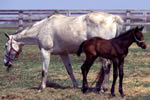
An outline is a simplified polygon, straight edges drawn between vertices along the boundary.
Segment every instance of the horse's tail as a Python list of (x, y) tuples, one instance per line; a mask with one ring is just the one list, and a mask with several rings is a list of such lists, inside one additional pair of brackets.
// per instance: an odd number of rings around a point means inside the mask
[(82, 49), (85, 42), (84, 40), (79, 47), (78, 51), (77, 52), (77, 56), (80, 56), (81, 52), (82, 54)]

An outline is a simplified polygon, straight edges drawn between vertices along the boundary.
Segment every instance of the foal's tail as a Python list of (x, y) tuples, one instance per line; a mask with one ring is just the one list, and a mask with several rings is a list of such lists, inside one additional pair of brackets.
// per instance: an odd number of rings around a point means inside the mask
[(84, 40), (79, 47), (78, 51), (77, 52), (77, 56), (80, 56), (81, 52), (82, 54), (82, 49), (85, 42)]

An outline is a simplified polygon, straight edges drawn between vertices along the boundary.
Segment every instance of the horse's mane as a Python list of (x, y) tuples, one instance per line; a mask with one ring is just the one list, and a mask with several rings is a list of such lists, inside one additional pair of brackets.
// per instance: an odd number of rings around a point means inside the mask
[(41, 20), (31, 24), (26, 26), (19, 30), (14, 33), (15, 34), (17, 34), (21, 32), (26, 29), (30, 29), (35, 25), (39, 23), (44, 21), (44, 20), (48, 18), (45, 18)]
[(15, 32), (14, 34), (17, 34), (23, 31), (26, 27), (24, 27), (24, 28)]
[(33, 24), (27, 26), (22, 28), (22, 29), (19, 30), (14, 33), (15, 34), (17, 34), (21, 32), (27, 28), (32, 28), (33, 25), (37, 23), (33, 23)]
[(113, 38), (115, 39), (119, 39), (117, 38), (123, 37), (127, 35), (136, 29), (134, 28), (133, 28), (129, 29), (129, 30), (122, 33), (117, 37)]

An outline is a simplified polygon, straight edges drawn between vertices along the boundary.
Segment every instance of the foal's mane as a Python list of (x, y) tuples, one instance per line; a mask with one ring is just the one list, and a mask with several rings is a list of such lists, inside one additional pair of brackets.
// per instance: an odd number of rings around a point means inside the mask
[(117, 39), (121, 37), (123, 37), (129, 34), (136, 29), (134, 28), (130, 29), (129, 30), (122, 33), (117, 37), (116, 37), (112, 39)]

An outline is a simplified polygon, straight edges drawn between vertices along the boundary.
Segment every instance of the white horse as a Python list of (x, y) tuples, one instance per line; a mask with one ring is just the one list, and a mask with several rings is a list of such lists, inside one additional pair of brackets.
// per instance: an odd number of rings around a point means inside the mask
[[(89, 39), (92, 37), (98, 36), (106, 39), (110, 39), (120, 34), (120, 31), (122, 27), (123, 23), (123, 22), (122, 18), (116, 15), (109, 14), (105, 13), (95, 12), (94, 13), (90, 13), (85, 15), (83, 15), (76, 17), (70, 17), (58, 14), (54, 15), (53, 15), (38, 22), (37, 22), (31, 26), (29, 26), (20, 31), (17, 32), (13, 35), (4, 34), (7, 36), (8, 40), (6, 43), (6, 53), (4, 59), (4, 64), (9, 68), (12, 64), (12, 63), (17, 57), (20, 53), (23, 45), (38, 45), (40, 49), (43, 63), (42, 75), (42, 79), (40, 87), (40, 91), (46, 87), (46, 82), (47, 72), (50, 60), (51, 53), (52, 54), (60, 55), (60, 56), (66, 68), (66, 69), (72, 80), (74, 87), (78, 87), (78, 84), (73, 74), (72, 67), (69, 57), (69, 53), (70, 54), (76, 53), (80, 44), (81, 43), (85, 40)], [(108, 64), (103, 62), (103, 65)]]

